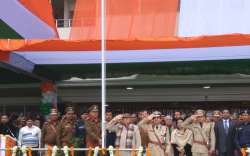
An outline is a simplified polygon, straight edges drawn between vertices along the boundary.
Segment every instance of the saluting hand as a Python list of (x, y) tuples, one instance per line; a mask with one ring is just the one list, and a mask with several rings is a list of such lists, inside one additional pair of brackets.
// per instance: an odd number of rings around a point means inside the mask
[(197, 120), (197, 115), (193, 115), (190, 117), (193, 121)]
[(153, 119), (155, 116), (156, 115), (152, 114), (148, 116), (148, 120), (153, 120)]
[(118, 115), (113, 119), (116, 121), (118, 121), (122, 119), (124, 117), (122, 116), (124, 115), (120, 114)]

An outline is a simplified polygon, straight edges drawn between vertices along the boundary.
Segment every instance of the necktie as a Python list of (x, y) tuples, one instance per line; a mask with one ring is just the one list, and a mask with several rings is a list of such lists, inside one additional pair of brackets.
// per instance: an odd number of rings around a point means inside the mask
[(226, 134), (228, 134), (228, 130), (229, 128), (228, 124), (228, 120), (224, 120), (224, 129)]

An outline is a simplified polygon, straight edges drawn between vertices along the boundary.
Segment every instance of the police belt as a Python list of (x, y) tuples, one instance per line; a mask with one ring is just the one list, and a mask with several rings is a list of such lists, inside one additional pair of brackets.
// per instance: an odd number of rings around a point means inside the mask
[(206, 148), (208, 144), (206, 143), (208, 142), (201, 141), (193, 140), (193, 144), (194, 143), (206, 146)]

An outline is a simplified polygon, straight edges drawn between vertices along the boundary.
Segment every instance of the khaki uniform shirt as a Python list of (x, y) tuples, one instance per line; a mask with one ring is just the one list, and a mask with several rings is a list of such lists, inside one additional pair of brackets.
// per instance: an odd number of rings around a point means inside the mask
[[(195, 153), (208, 153), (208, 150), (215, 150), (215, 136), (214, 127), (212, 123), (204, 122), (201, 128), (200, 123), (193, 123), (191, 118), (187, 118), (182, 124), (183, 127), (186, 128), (190, 129), (193, 133), (193, 137), (192, 152)], [(202, 142), (205, 144), (198, 143), (196, 142)], [(208, 145), (210, 146), (207, 146)]]
[(170, 142), (169, 140), (170, 137), (168, 131), (167, 132), (167, 127), (159, 124), (158, 126), (154, 126), (150, 123), (148, 123), (147, 119), (144, 119), (137, 125), (141, 128), (146, 132), (147, 132), (149, 140), (149, 144), (148, 145), (151, 151), (152, 155), (153, 156), (166, 156), (168, 153), (168, 146)]

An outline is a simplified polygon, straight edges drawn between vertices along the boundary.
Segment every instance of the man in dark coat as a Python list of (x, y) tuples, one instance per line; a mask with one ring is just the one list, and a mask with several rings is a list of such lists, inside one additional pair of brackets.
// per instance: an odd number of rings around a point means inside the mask
[[(75, 136), (77, 145), (75, 145), (79, 148), (85, 148), (86, 146), (86, 131), (85, 122), (85, 118), (82, 114), (81, 117), (77, 122), (76, 125)], [(85, 152), (83, 151), (77, 151), (76, 154), (78, 156), (85, 156)], [(84, 114), (84, 113), (85, 112), (81, 113)]]
[(230, 114), (229, 110), (225, 109), (222, 113), (222, 119), (219, 120), (215, 125), (216, 146), (216, 149), (218, 156), (234, 156), (235, 142), (234, 143), (235, 131), (235, 124), (230, 118)]
[[(106, 130), (106, 147), (109, 148), (107, 147), (111, 146), (115, 147), (116, 133), (108, 130)], [(106, 113), (106, 121), (107, 123), (111, 121), (113, 118), (113, 114), (111, 110), (107, 110)]]
[(241, 155), (243, 156), (247, 155), (246, 149), (250, 147), (250, 123), (249, 112), (247, 110), (241, 113), (241, 123), (237, 126), (236, 130), (235, 139), (237, 150), (240, 151)]
[(2, 114), (4, 115), (1, 115), (0, 128), (0, 134), (4, 135), (8, 135), (14, 138), (17, 138), (16, 131), (15, 127), (12, 125), (13, 124), (9, 122), (9, 119), (7, 115), (6, 114)]

